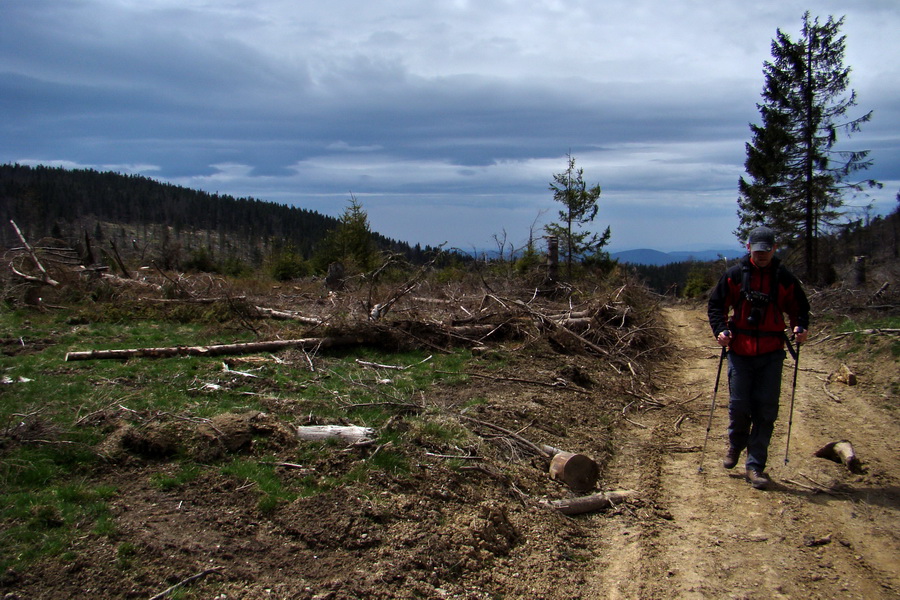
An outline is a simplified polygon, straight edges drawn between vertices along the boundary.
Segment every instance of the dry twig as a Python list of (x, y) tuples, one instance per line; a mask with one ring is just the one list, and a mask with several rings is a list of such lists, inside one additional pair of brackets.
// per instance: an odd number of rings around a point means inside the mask
[(11, 271), (18, 276), (32, 282), (44, 284), (54, 287), (58, 287), (61, 285), (50, 276), (38, 258), (34, 250), (28, 242), (15, 222), (11, 219), (10, 222), (23, 245), (30, 256), (33, 263), (43, 276), (35, 277), (27, 275), (18, 271), (10, 264)]
[(162, 592), (150, 598), (150, 600), (161, 600), (176, 590), (213, 573), (217, 573), (221, 571), (222, 567), (215, 567), (203, 571), (175, 584)]

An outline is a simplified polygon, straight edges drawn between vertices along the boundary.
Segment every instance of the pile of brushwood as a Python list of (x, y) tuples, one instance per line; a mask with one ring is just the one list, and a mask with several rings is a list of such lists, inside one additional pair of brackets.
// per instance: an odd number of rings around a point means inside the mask
[[(440, 285), (434, 282), (442, 277), (426, 267), (413, 269), (389, 259), (375, 272), (344, 279), (336, 286), (313, 280), (263, 288), (259, 282), (236, 282), (209, 275), (187, 276), (147, 267), (133, 272), (113, 252), (109, 259), (117, 268), (81, 266), (75, 251), (51, 240), (32, 246), (19, 234), (23, 246), (6, 251), (5, 295), (8, 305), (21, 302), (42, 310), (63, 309), (67, 302), (88, 299), (137, 312), (189, 313), (199, 307), (214, 320), (235, 320), (258, 335), (260, 343), (190, 348), (124, 349), (104, 355), (88, 351), (69, 355), (70, 360), (199, 353), (208, 354), (239, 354), (296, 346), (306, 349), (356, 345), (443, 350), (456, 346), (480, 350), (493, 342), (544, 338), (560, 352), (597, 354), (621, 369), (634, 373), (643, 355), (662, 348), (661, 329), (654, 321), (653, 300), (638, 284), (628, 282), (618, 271), (598, 281), (584, 280), (581, 289), (568, 284), (544, 281), (534, 284), (518, 278), (495, 278), (492, 282), (481, 272)], [(265, 340), (274, 328), (263, 324), (267, 319), (293, 322), (304, 326), (304, 335), (296, 339)]]
[[(655, 511), (655, 506), (635, 504), (628, 490), (604, 490), (603, 472), (614, 448), (617, 424), (674, 400), (656, 394), (654, 371), (670, 348), (656, 298), (619, 271), (563, 285), (484, 271), (450, 273), (386, 261), (382, 268), (335, 283), (310, 278), (282, 284), (143, 269), (86, 267), (64, 246), (24, 243), (8, 252), (3, 290), (8, 312), (2, 335), (7, 407), (0, 420), (0, 461), (10, 507), (28, 496), (33, 508), (3, 515), (0, 589), (24, 597), (64, 598), (88, 589), (104, 597), (149, 596), (172, 585), (193, 585), (202, 597), (269, 597), (373, 598), (520, 595), (556, 598), (560, 558), (584, 554), (583, 531), (560, 515), (630, 504), (629, 510)], [(59, 469), (35, 487), (29, 466), (52, 464)], [(58, 553), (46, 555), (32, 533), (38, 529), (57, 542)]]

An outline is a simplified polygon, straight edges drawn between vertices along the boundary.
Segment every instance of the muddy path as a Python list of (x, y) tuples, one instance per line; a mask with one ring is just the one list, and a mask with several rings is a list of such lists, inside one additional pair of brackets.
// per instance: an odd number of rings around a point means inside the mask
[[(861, 376), (859, 386), (825, 385), (825, 376), (841, 367), (812, 337), (801, 353), (788, 464), (784, 460), (793, 363), (789, 357), (785, 365), (781, 412), (770, 450), (768, 472), (774, 481), (767, 491), (754, 490), (743, 478), (743, 462), (729, 472), (721, 463), (727, 440), (727, 382), (724, 369), (702, 472), (698, 472), (719, 357), (702, 309), (675, 308), (665, 310), (679, 348), (664, 390), (667, 408), (631, 415), (631, 422), (606, 483), (639, 490), (667, 519), (605, 521), (603, 560), (599, 560), (592, 581), (598, 598), (724, 598), (747, 599), (792, 598), (900, 598), (900, 459), (896, 444), (900, 440), (897, 413), (886, 407), (888, 401), (896, 403), (885, 386), (896, 380), (897, 358), (849, 365)], [(848, 438), (865, 464), (866, 474), (854, 475), (842, 465), (812, 456), (825, 443)]]

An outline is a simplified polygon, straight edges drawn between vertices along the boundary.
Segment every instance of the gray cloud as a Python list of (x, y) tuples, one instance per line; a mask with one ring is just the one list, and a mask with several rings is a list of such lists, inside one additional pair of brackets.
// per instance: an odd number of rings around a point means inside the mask
[[(689, 241), (732, 243), (737, 185), (762, 83), (762, 68), (777, 27), (796, 34), (805, 6), (798, 0), (779, 3), (623, 1), (447, 1), (424, 6), (414, 1), (302, 3), (284, 0), (209, 3), (202, 0), (76, 0), (61, 4), (44, 0), (10, 0), (0, 10), (0, 160), (109, 168), (218, 192), (296, 204), (335, 215), (342, 210), (351, 192), (361, 200), (377, 230), (411, 242), (485, 245), (501, 228), (524, 240), (537, 215), (556, 216), (546, 185), (572, 151), (589, 180), (602, 186), (600, 222), (613, 224), (613, 246), (683, 247)], [(846, 14), (847, 57), (862, 112), (873, 108), (876, 117), (846, 147), (872, 150), (873, 175), (887, 186), (874, 196), (881, 210), (890, 210), (900, 181), (899, 49), (894, 40), (899, 19), (893, 1), (867, 0), (848, 5), (828, 0), (819, 3), (820, 16)]]

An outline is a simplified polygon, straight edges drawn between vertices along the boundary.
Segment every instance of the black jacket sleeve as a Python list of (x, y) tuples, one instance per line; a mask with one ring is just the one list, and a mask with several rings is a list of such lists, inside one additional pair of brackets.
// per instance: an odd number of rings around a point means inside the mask
[(717, 284), (711, 292), (708, 302), (708, 318), (714, 337), (723, 331), (728, 329), (728, 313), (731, 303), (730, 298), (732, 294), (732, 278), (734, 277), (735, 269), (731, 268), (722, 276)]
[(810, 305), (805, 292), (799, 280), (792, 274), (788, 272), (786, 274), (788, 281), (788, 289), (791, 291), (788, 306), (786, 306), (787, 312), (792, 321), (795, 321), (796, 325), (804, 329), (808, 329), (810, 322)]

